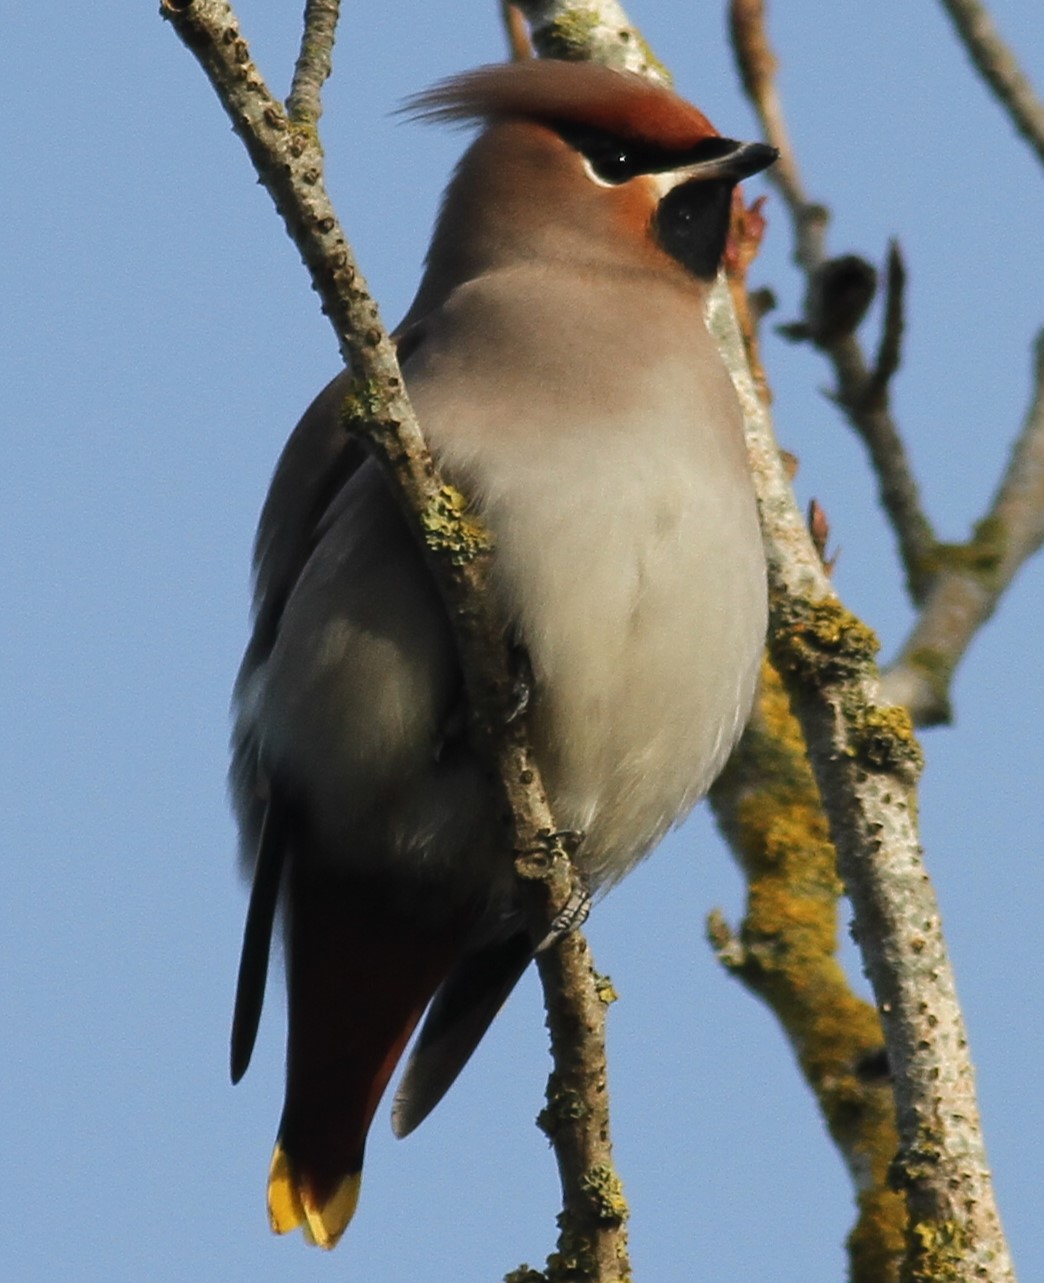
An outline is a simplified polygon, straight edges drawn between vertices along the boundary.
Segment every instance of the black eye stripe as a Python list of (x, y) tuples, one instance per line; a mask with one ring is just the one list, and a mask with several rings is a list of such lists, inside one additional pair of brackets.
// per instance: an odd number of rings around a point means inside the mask
[(667, 172), (685, 166), (716, 159), (728, 154), (737, 147), (732, 139), (709, 137), (688, 148), (666, 148), (638, 140), (620, 138), (598, 129), (566, 122), (558, 125), (556, 130), (564, 141), (585, 157), (595, 174), (606, 183), (621, 184), (640, 174)]

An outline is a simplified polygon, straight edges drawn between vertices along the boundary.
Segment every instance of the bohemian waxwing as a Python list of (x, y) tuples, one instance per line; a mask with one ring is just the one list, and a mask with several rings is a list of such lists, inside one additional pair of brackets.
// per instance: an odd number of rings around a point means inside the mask
[[(408, 391), (440, 469), (468, 497), (495, 540), (494, 586), (531, 671), (529, 730), (558, 825), (585, 835), (577, 859), (592, 892), (604, 891), (630, 870), (709, 788), (739, 735), (751, 706), (766, 626), (765, 570), (737, 400), (704, 322), (705, 297), (722, 261), (734, 185), (772, 162), (772, 148), (721, 138), (700, 112), (660, 84), (596, 65), (536, 61), (480, 69), (443, 83), (411, 102), (414, 114), (435, 121), (483, 123), (446, 191), (417, 297), (396, 335)], [(246, 1071), (259, 1019), (277, 898), (285, 919), (289, 1021), (285, 1104), (268, 1180), (270, 1224), (332, 1248), (355, 1212), (366, 1133), (389, 1078), (426, 1006), (432, 1005), (392, 1109), (399, 1136), (417, 1126), (452, 1083), (532, 956), (498, 804), (468, 740), (454, 640), (432, 581), (376, 463), (347, 435), (338, 414), (351, 377), (343, 372), (315, 400), (283, 449), (261, 517), (255, 553), (255, 628), (236, 684), (233, 784), (245, 863), (254, 873), (233, 1027), (232, 1080)]]

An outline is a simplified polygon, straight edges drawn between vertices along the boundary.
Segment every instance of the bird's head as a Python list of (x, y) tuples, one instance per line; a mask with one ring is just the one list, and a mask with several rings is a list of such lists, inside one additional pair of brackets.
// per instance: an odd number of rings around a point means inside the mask
[(533, 260), (620, 270), (683, 270), (699, 283), (712, 281), (721, 263), (727, 238), (732, 192), (738, 182), (772, 164), (777, 152), (769, 146), (722, 137), (700, 111), (666, 87), (638, 75), (591, 63), (536, 60), (481, 68), (450, 79), (411, 99), (404, 110), (413, 117), (436, 122), (484, 124), (482, 131), (464, 155), (447, 190), (429, 254), (427, 291), (430, 304), (447, 288), (494, 268)]

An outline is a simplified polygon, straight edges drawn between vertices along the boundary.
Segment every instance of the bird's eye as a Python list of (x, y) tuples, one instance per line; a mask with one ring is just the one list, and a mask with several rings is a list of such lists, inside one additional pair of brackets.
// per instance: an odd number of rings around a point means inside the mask
[(617, 146), (603, 152), (599, 152), (588, 157), (592, 169), (597, 176), (605, 182), (615, 184), (626, 182), (638, 172), (634, 158), (630, 152), (622, 147)]
[(615, 186), (625, 183), (640, 173), (649, 171), (648, 156), (640, 144), (632, 144), (627, 140), (622, 140), (598, 129), (567, 122), (555, 127), (562, 138), (581, 155), (593, 179), (602, 184)]

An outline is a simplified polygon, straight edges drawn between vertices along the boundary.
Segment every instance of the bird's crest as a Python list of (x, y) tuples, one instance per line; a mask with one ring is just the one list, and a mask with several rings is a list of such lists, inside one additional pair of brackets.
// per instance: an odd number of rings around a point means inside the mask
[(440, 123), (525, 119), (557, 124), (567, 123), (593, 127), (618, 138), (651, 143), (663, 148), (684, 150), (709, 137), (718, 137), (717, 131), (700, 111), (662, 84), (640, 75), (596, 64), (533, 59), (525, 62), (486, 66), (449, 78), (408, 99), (400, 111), (411, 118)]

